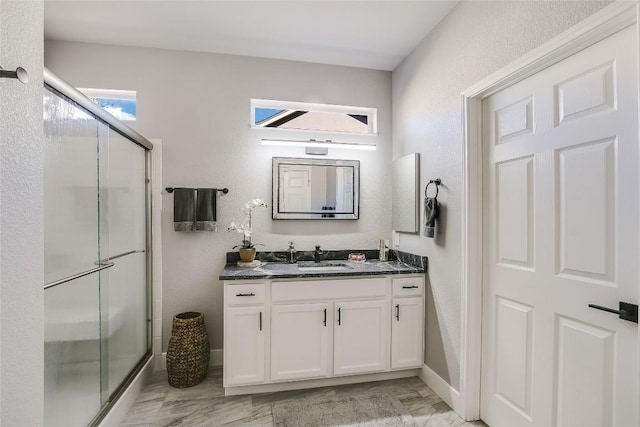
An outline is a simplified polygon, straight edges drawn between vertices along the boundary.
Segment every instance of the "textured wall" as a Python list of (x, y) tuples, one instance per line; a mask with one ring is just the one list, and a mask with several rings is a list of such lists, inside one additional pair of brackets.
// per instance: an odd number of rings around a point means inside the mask
[(463, 137), (461, 133), (461, 92), (470, 86), (602, 8), (607, 2), (546, 1), (542, 2), (501, 1), (493, 2), (463, 1), (430, 33), (392, 74), (393, 142), (394, 159), (412, 152), (419, 152), (421, 161), (421, 195), (428, 179), (441, 178), (443, 183), (439, 196), (443, 216), (437, 238), (431, 239), (416, 235), (402, 234), (400, 244), (403, 251), (429, 256), (425, 363), (457, 389), (459, 385), (461, 324), (461, 261), (462, 249), (461, 242), (463, 170), (462, 157)]
[(148, 138), (158, 138), (163, 140), (163, 185), (195, 187), (227, 186), (230, 194), (218, 197), (220, 232), (189, 234), (173, 232), (172, 223), (172, 196), (165, 193), (162, 197), (163, 295), (163, 349), (167, 347), (172, 317), (181, 311), (194, 310), (205, 312), (212, 348), (222, 348), (222, 284), (217, 278), (224, 264), (224, 254), (240, 241), (240, 235), (224, 231), (230, 220), (241, 220), (241, 209), (248, 200), (255, 198), (271, 199), (271, 160), (273, 156), (304, 157), (304, 149), (263, 146), (259, 143), (264, 131), (249, 129), (251, 98), (257, 98), (378, 107), (379, 135), (366, 140), (378, 142), (378, 151), (330, 150), (328, 158), (357, 159), (361, 161), (361, 219), (357, 221), (272, 221), (270, 208), (257, 210), (254, 215), (254, 241), (266, 244), (264, 249), (285, 250), (289, 240), (294, 240), (299, 250), (312, 250), (317, 243), (328, 249), (353, 248), (376, 248), (378, 238), (389, 238), (391, 223), (390, 203), (391, 113), (391, 76), (389, 72), (236, 56), (48, 41), (45, 45), (45, 64), (54, 72), (75, 86), (136, 90), (138, 98), (138, 121), (131, 126)]
[(43, 297), (43, 145), (42, 118), (43, 89), (43, 3), (38, 1), (28, 2), (1, 0), (0, 5), (0, 65), (5, 69), (14, 70), (19, 65), (28, 70), (30, 81), (26, 86), (16, 80), (0, 79), (0, 268), (1, 272), (0, 297), (0, 424), (7, 426), (35, 426), (43, 424), (43, 346), (44, 342)]

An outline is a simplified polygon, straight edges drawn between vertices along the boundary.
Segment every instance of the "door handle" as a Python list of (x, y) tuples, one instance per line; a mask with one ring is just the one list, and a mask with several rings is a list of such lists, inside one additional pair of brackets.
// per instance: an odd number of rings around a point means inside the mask
[(341, 325), (341, 308), (339, 307), (337, 311), (338, 311), (338, 325)]
[(589, 304), (588, 307), (612, 313), (618, 314), (620, 319), (626, 320), (631, 322), (638, 323), (638, 306), (639, 305), (625, 302), (619, 302), (619, 310), (617, 310), (593, 304)]
[(259, 315), (259, 330), (262, 331), (262, 313), (260, 310)]
[(324, 318), (323, 323), (326, 328), (327, 324), (327, 310), (325, 307), (324, 312)]
[(395, 316), (398, 322), (400, 320), (399, 317), (400, 308), (399, 304), (396, 304), (395, 309), (396, 307), (396, 316)]

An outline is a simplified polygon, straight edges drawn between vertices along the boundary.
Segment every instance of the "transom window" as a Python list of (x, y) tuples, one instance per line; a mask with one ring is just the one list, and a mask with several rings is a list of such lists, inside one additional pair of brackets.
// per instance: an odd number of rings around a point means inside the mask
[(359, 134), (377, 134), (377, 108), (360, 107), (281, 101), (251, 99), (251, 127), (256, 128), (271, 128)]
[(136, 91), (107, 89), (83, 88), (77, 89), (112, 115), (122, 121), (135, 121), (137, 107), (136, 102)]

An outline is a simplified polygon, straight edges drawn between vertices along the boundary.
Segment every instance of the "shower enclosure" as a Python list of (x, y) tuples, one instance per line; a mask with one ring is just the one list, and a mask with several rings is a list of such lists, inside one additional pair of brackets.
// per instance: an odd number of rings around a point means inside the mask
[(45, 424), (55, 426), (84, 426), (98, 423), (127, 384), (151, 356), (151, 298), (150, 184), (150, 142), (121, 123), (49, 71), (45, 69), (44, 111), (45, 157), (45, 194), (44, 201), (45, 223)]

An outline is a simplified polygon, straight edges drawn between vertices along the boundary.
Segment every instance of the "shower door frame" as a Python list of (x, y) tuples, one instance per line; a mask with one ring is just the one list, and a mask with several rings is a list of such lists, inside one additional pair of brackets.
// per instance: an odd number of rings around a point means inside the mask
[[(146, 352), (131, 371), (108, 398), (106, 402), (91, 421), (88, 426), (98, 426), (136, 377), (152, 357), (152, 341), (153, 337), (152, 324), (152, 310), (153, 292), (152, 285), (153, 281), (152, 225), (151, 209), (152, 205), (152, 191), (151, 182), (152, 170), (151, 151), (154, 145), (147, 139), (104, 110), (78, 90), (49, 70), (45, 66), (44, 71), (44, 86), (72, 101), (80, 107), (95, 116), (97, 120), (107, 124), (112, 129), (130, 141), (145, 149), (145, 266), (146, 278), (145, 282), (146, 294)], [(44, 290), (60, 285), (78, 277), (99, 272), (114, 265), (111, 261), (90, 271), (84, 272), (74, 276), (46, 284)]]

